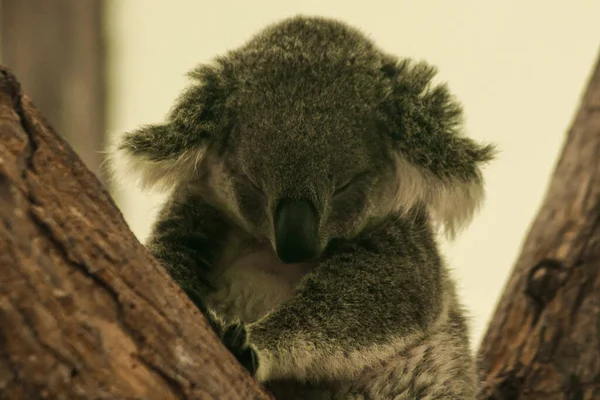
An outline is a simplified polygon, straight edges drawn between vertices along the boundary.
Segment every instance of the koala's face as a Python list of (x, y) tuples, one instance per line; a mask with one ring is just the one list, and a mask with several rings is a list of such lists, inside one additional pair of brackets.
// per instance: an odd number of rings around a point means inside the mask
[(191, 74), (197, 82), (182, 95), (165, 124), (145, 126), (126, 135), (114, 153), (113, 166), (137, 174), (143, 187), (158, 186), (165, 188), (193, 182), (205, 201), (211, 202), (255, 238), (269, 242), (283, 262), (292, 263), (317, 258), (333, 239), (351, 239), (373, 224), (399, 211), (425, 206), (433, 217), (451, 234), (468, 222), (483, 198), (483, 183), (479, 166), (493, 159), (494, 146), (477, 144), (460, 133), (461, 108), (443, 85), (431, 86), (434, 69), (425, 64), (398, 60), (381, 52), (362, 33), (337, 22), (316, 18), (294, 18), (268, 28), (246, 45), (220, 58), (216, 67), (201, 66)]
[(376, 94), (372, 87), (360, 88), (360, 79), (353, 79), (351, 74), (341, 78), (307, 80), (299, 77), (270, 86), (268, 92), (258, 86), (248, 88), (235, 98), (236, 123), (220, 153), (224, 174), (229, 183), (227, 198), (234, 203), (230, 209), (255, 236), (269, 241), (282, 261), (291, 263), (304, 261), (318, 256), (333, 238), (353, 238), (371, 223), (386, 216), (391, 210), (397, 185), (388, 138), (377, 131), (375, 120)]

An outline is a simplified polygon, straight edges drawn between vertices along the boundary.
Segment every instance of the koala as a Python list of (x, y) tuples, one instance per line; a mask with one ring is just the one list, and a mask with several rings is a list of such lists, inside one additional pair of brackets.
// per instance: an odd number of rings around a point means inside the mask
[(377, 47), (365, 34), (343, 22), (322, 17), (297, 15), (270, 25), (241, 45), (190, 71), (191, 83), (175, 102), (164, 123), (144, 126), (123, 135), (110, 154), (116, 176), (134, 176), (141, 187), (165, 189), (169, 196), (155, 222), (145, 245), (204, 314), (230, 351), (277, 399), (474, 399), (478, 386), (475, 364), (469, 345), (468, 320), (436, 241), (439, 231), (452, 237), (468, 224), (484, 199), (482, 166), (495, 158), (495, 145), (476, 142), (462, 134), (462, 108), (444, 84), (433, 84), (436, 69), (429, 64), (396, 57)]

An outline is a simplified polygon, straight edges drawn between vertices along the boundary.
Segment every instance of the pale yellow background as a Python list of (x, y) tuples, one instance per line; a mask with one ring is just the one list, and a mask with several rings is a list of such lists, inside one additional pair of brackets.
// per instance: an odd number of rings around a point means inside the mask
[[(298, 13), (315, 14), (340, 18), (361, 28), (387, 51), (428, 61), (440, 67), (440, 80), (446, 80), (465, 106), (468, 133), (478, 139), (496, 142), (502, 151), (498, 160), (486, 170), (488, 199), (485, 207), (468, 230), (455, 242), (447, 246), (447, 259), (454, 270), (465, 302), (472, 314), (474, 346), (477, 346), (524, 236), (542, 198), (566, 131), (598, 51), (600, 42), (600, 0), (425, 1), (373, 0), (366, 1), (344, 0), (285, 1), (111, 0), (109, 16), (111, 45), (110, 134), (119, 134), (143, 124), (161, 121), (186, 81), (184, 74), (198, 63), (241, 44), (264, 25)], [(146, 237), (160, 198), (141, 194), (132, 187), (118, 194), (118, 201), (133, 231), (141, 240)]]

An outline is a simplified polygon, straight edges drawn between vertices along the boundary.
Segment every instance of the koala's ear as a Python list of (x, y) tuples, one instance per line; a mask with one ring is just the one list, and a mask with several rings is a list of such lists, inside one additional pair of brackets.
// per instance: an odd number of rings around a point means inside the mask
[(384, 104), (385, 125), (393, 140), (397, 175), (400, 182), (396, 200), (397, 208), (406, 210), (418, 203), (424, 203), (429, 209), (434, 221), (441, 226), (450, 238), (470, 221), (484, 199), (484, 185), (480, 167), (494, 158), (496, 151), (494, 145), (478, 143), (462, 134), (462, 108), (453, 98), (445, 85), (434, 85), (430, 82), (436, 73), (436, 69), (424, 63), (413, 63), (407, 60), (390, 60), (380, 69), (392, 87)]
[(166, 190), (177, 184), (194, 176), (197, 166), (204, 154), (221, 121), (221, 113), (225, 95), (219, 82), (220, 76), (217, 68), (201, 66), (188, 74), (194, 80), (193, 84), (185, 90), (175, 103), (164, 124), (149, 125), (143, 126), (133, 132), (125, 133), (109, 151), (108, 159), (113, 177), (131, 177), (139, 181), (142, 188), (154, 187)]

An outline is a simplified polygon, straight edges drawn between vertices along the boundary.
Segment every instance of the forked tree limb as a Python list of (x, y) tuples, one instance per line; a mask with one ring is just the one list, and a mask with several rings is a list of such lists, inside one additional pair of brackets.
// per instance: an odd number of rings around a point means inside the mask
[(571, 400), (600, 399), (600, 62), (599, 58), (565, 143), (545, 199), (524, 243), (521, 254), (513, 270), (482, 343), (479, 354), (483, 369), (484, 387), (480, 395), (480, 399), (516, 399)]
[(0, 71), (0, 399), (210, 399), (264, 399), (269, 398), (221, 344), (208, 326), (204, 318), (133, 235), (106, 190), (68, 145), (48, 126), (27, 97), (23, 95), (14, 76), (2, 67)]

